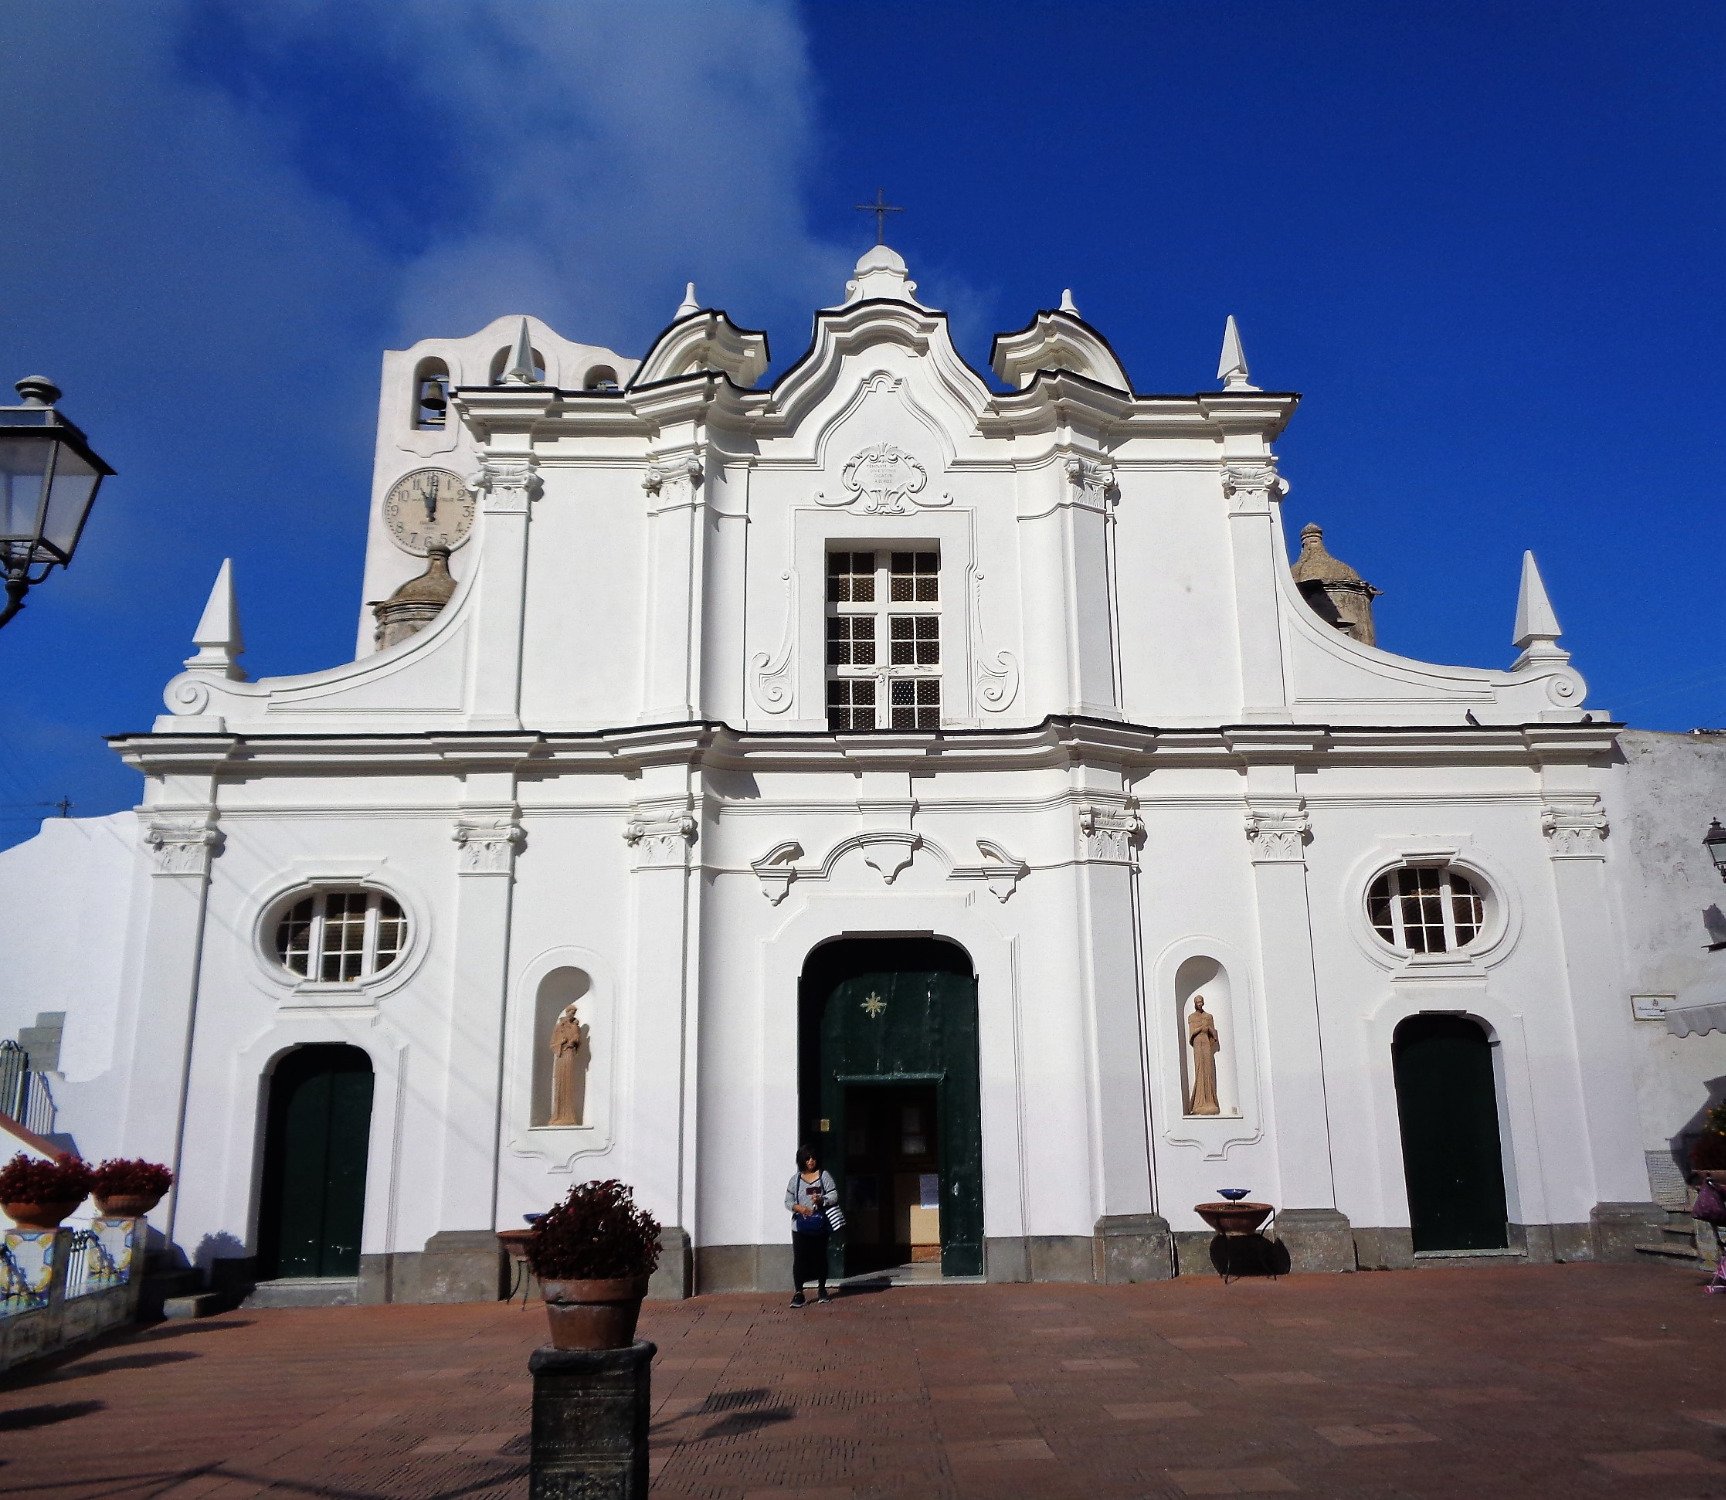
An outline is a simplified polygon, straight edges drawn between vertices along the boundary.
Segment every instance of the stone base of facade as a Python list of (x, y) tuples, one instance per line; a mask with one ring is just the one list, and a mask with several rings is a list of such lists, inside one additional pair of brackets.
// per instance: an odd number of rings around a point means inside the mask
[(693, 1294), (695, 1284), (695, 1265), (690, 1239), (686, 1231), (677, 1225), (662, 1228), (660, 1239), (660, 1261), (649, 1283), (648, 1298), (652, 1300), (684, 1300)]
[(1093, 1231), (1092, 1278), (1096, 1283), (1114, 1285), (1171, 1279), (1175, 1273), (1173, 1237), (1168, 1222), (1158, 1214), (1107, 1216), (1098, 1219)]
[(360, 1256), (358, 1300), (364, 1304), (389, 1303), (440, 1303), (502, 1300), (509, 1286), (506, 1257), (493, 1230), (440, 1231), (426, 1241), (424, 1250)]
[(694, 1250), (694, 1271), (695, 1289), (698, 1294), (783, 1290), (789, 1295), (792, 1277), (792, 1253), (788, 1240), (785, 1244), (703, 1246)]
[(1661, 1227), (1667, 1220), (1666, 1212), (1653, 1202), (1597, 1203), (1590, 1214), (1590, 1240), (1593, 1258), (1604, 1262), (1630, 1262), (1639, 1259), (1635, 1247), (1639, 1243), (1659, 1243), (1662, 1239)]
[(1402, 1269), (1499, 1263), (1549, 1264), (1600, 1259), (1630, 1261), (1638, 1259), (1633, 1247), (1638, 1240), (1658, 1240), (1658, 1226), (1663, 1216), (1655, 1204), (1600, 1205), (1591, 1224), (1509, 1224), (1505, 1250), (1415, 1253), (1408, 1227), (1355, 1228), (1353, 1232), (1358, 1266), (1365, 1270)]

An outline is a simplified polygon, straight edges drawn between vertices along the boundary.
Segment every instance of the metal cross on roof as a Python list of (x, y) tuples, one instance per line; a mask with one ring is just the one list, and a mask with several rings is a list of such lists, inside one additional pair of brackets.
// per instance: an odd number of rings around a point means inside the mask
[(876, 200), (872, 203), (854, 205), (855, 210), (874, 214), (877, 219), (877, 245), (884, 245), (884, 222), (887, 214), (905, 211), (902, 207), (886, 204), (884, 197), (884, 190), (878, 186)]

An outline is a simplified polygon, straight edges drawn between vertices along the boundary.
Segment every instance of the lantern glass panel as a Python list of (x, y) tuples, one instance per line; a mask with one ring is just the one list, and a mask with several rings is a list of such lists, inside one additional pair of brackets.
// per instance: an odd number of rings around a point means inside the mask
[(43, 530), (43, 540), (63, 562), (69, 556), (77, 541), (87, 515), (99, 477), (96, 469), (70, 445), (63, 445), (55, 467)]
[(42, 515), (45, 481), (51, 470), (57, 441), (49, 436), (32, 434), (0, 440), (0, 543), (35, 543)]

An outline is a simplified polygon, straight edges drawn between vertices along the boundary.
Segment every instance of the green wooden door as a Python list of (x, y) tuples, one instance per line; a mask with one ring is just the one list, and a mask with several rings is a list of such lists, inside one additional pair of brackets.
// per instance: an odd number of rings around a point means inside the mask
[(939, 1147), (941, 1265), (944, 1275), (982, 1274), (982, 1200), (977, 998), (975, 978), (950, 972), (886, 969), (850, 975), (833, 986), (821, 1006), (819, 1022), (819, 1109), (826, 1128), (819, 1136), (823, 1157), (838, 1180), (844, 1171), (848, 1092), (861, 1086), (932, 1084), (936, 1094)]
[(361, 1049), (345, 1046), (306, 1046), (290, 1052), (279, 1063), (271, 1080), (259, 1225), (259, 1277), (351, 1277), (358, 1273), (363, 1216), (373, 1079), (369, 1058)]
[(1393, 1064), (1414, 1250), (1431, 1251), (1504, 1248), (1507, 1244), (1507, 1216), (1499, 1123), (1490, 1047), (1481, 1026), (1465, 1017), (1432, 1015), (1412, 1017), (1398, 1025), (1393, 1042)]

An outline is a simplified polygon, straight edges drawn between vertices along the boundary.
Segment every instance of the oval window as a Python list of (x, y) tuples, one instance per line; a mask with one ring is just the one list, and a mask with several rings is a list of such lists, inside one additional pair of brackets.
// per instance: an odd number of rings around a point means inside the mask
[(369, 979), (391, 967), (406, 947), (406, 918), (397, 900), (377, 890), (354, 889), (318, 891), (300, 899), (287, 908), (275, 927), (275, 958), (291, 973), (308, 982), (333, 984), (354, 983)]
[(1484, 924), (1485, 908), (1481, 890), (1466, 876), (1447, 866), (1415, 866), (1389, 870), (1374, 881), (1367, 894), (1367, 915), (1377, 935), (1397, 950), (1410, 953), (1442, 953), (1466, 947), (1478, 937)]

